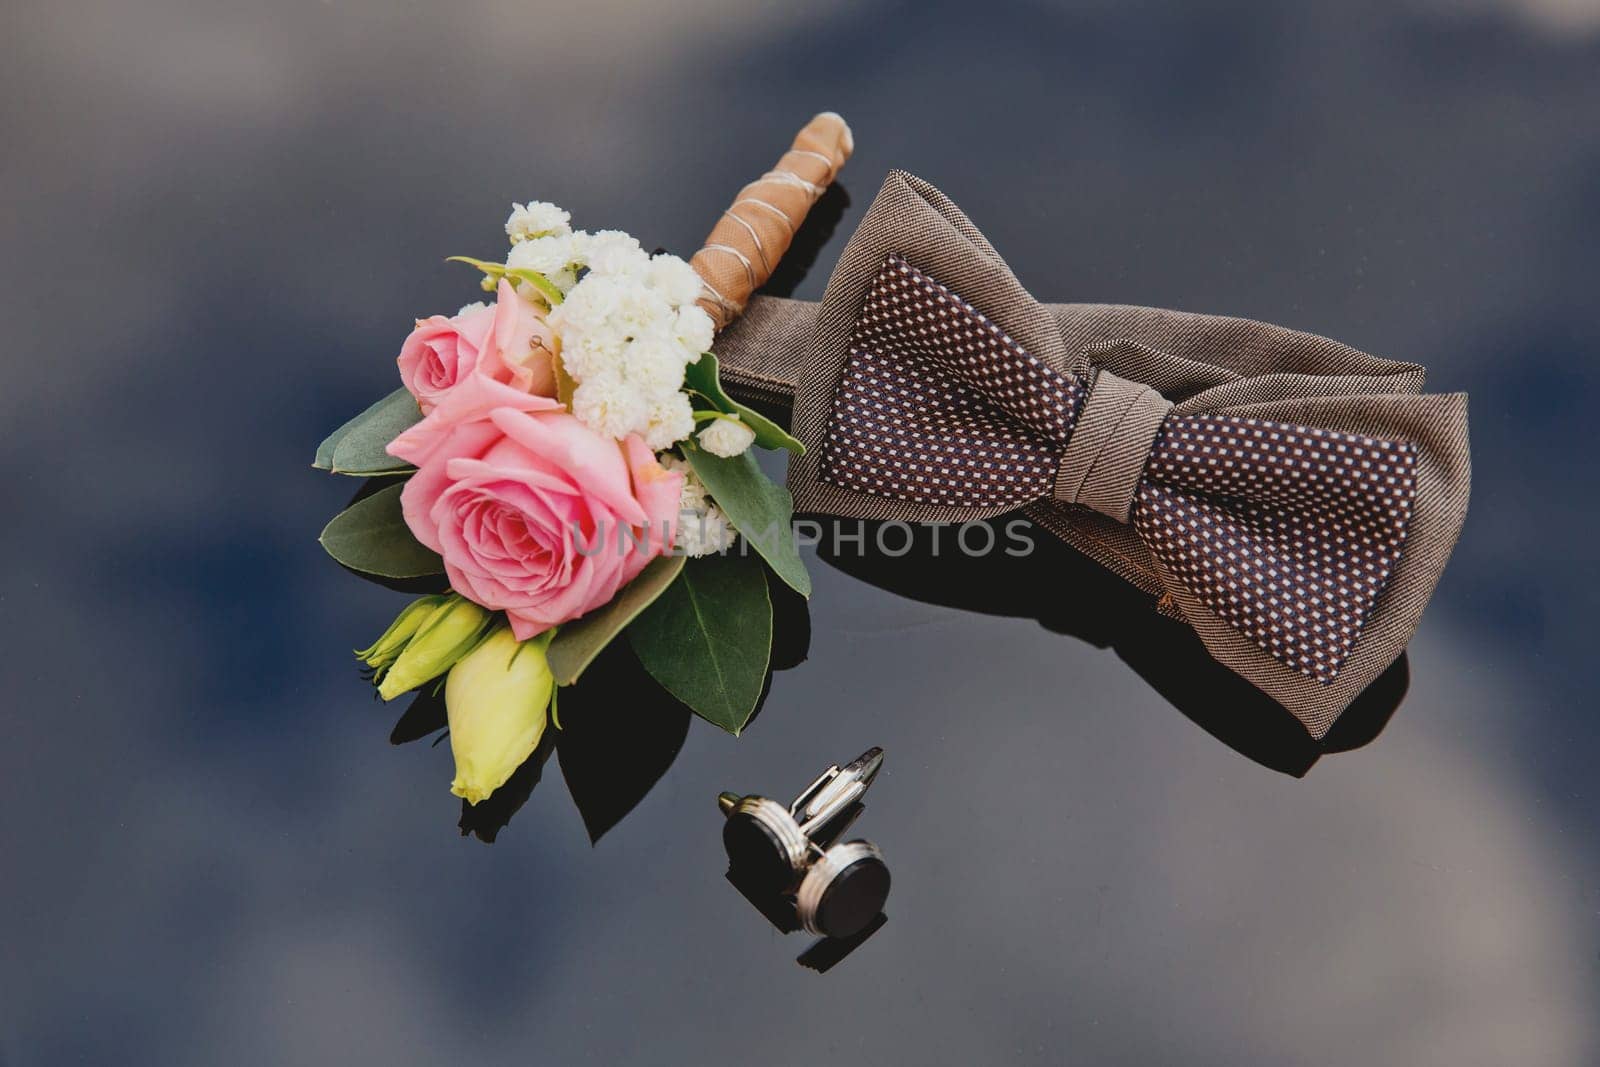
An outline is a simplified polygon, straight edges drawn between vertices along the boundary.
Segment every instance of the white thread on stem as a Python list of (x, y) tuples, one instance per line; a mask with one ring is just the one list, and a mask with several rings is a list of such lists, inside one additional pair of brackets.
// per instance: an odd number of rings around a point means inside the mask
[(770, 277), (773, 268), (768, 259), (759, 234), (750, 223), (729, 209), (723, 212), (724, 216), (732, 219), (744, 228), (749, 234), (761, 259), (763, 271), (766, 276)]
[(701, 251), (723, 252), (734, 257), (743, 265), (746, 272), (748, 281), (752, 291), (757, 287), (757, 277), (753, 266), (747, 257), (739, 250), (727, 245), (718, 243), (704, 245)]
[(796, 228), (794, 222), (790, 216), (780, 208), (766, 201), (753, 198), (742, 197), (734, 201), (733, 207), (748, 205), (757, 206), (775, 214), (789, 227), (792, 234)]
[(757, 185), (767, 182), (774, 182), (804, 189), (814, 198), (819, 197), (825, 189), (791, 171), (781, 170), (774, 170), (768, 172), (750, 185)]

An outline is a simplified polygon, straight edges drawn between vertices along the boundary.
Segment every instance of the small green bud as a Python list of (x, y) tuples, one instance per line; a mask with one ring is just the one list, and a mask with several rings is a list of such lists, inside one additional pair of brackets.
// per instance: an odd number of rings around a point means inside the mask
[(492, 615), (483, 607), (452, 593), (428, 616), (400, 653), (378, 686), (379, 696), (388, 701), (441, 675), (474, 647), (489, 625)]
[(436, 608), (445, 602), (446, 597), (441, 594), (418, 598), (402, 610), (389, 627), (375, 643), (366, 649), (354, 652), (356, 656), (375, 671), (375, 676), (380, 682), (383, 675), (395, 661), (410, 640)]

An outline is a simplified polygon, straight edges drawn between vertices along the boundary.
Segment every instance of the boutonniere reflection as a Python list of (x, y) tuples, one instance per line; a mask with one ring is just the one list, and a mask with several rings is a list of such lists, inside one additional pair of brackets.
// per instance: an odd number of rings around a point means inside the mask
[[(460, 833), (491, 844), (541, 784), (552, 756), (592, 843), (596, 843), (635, 808), (676, 760), (695, 716), (692, 710), (666, 690), (646, 671), (626, 641), (612, 643), (600, 653), (578, 683), (560, 689), (554, 708), (538, 702), (555, 680), (540, 667), (534, 643), (523, 643), (515, 661), (503, 658), (513, 645), (501, 631), (493, 647), (486, 640), (465, 659), (466, 671), (452, 671), (444, 686), (426, 685), (416, 692), (394, 725), (389, 740), (396, 745), (424, 742), (450, 748), (456, 764), (451, 788), (460, 797)], [(781, 592), (774, 597), (771, 656), (756, 707), (746, 725), (757, 721), (777, 673), (795, 667), (806, 660), (810, 637), (809, 608), (803, 597)], [(459, 677), (455, 713), (451, 712), (451, 682)], [(475, 801), (466, 794), (469, 789), (485, 793)], [(468, 663), (486, 647), (490, 650), (478, 661)]]

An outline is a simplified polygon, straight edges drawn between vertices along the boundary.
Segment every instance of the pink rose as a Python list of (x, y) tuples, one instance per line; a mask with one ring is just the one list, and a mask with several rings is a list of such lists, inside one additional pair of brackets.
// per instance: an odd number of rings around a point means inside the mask
[(475, 373), (531, 394), (554, 397), (556, 390), (552, 359), (558, 345), (540, 306), (517, 295), (510, 282), (501, 279), (495, 305), (471, 309), (452, 318), (437, 315), (419, 321), (404, 343), (397, 360), (403, 384), (417, 399), (423, 414), (430, 412), (452, 388)]
[(666, 552), (679, 505), (683, 475), (665, 470), (637, 434), (618, 443), (589, 430), (553, 399), (531, 395), (481, 375), (471, 375), (446, 394), (430, 415), (392, 441), (388, 452), (419, 467), (402, 492), (403, 517), (418, 540), (441, 554), (453, 589), (482, 606), (506, 611), (517, 639), (526, 639), (605, 604), (654, 557)]

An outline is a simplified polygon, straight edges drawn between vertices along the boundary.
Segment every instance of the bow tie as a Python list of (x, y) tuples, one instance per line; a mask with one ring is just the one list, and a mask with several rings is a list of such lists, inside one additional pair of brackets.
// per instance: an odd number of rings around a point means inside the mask
[(1408, 441), (1387, 440), (1262, 419), (1217, 415), (1173, 416), (1171, 403), (1154, 390), (1101, 370), (1086, 383), (1045, 365), (965, 300), (892, 253), (874, 279), (860, 312), (824, 442), (822, 478), (848, 489), (927, 504), (1018, 507), (1046, 497), (1084, 505), (1133, 527), (1154, 559), (1208, 608), (1286, 666), (1325, 683), (1337, 676), (1403, 548), (1415, 494), (1416, 447)]
[(1422, 368), (1375, 358), (1326, 339), (1256, 322), (1143, 308), (1040, 304), (1026, 293), (978, 230), (933, 186), (897, 172), (887, 182), (843, 254), (821, 305), (758, 300), (716, 345), (732, 380), (790, 387), (795, 395), (794, 429), (810, 450), (791, 465), (790, 484), (801, 510), (878, 519), (955, 522), (1023, 509), (1034, 520), (1157, 597), (1159, 609), (1189, 622), (1213, 656), (1276, 698), (1320, 738), (1343, 708), (1405, 649), (1464, 520), (1469, 484), (1465, 396), (1419, 396)]

